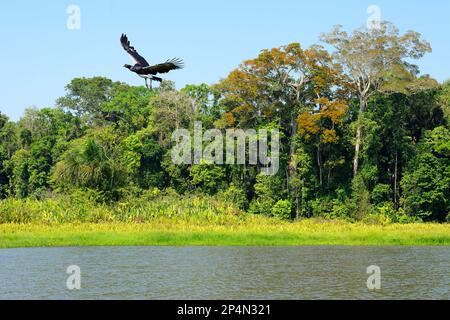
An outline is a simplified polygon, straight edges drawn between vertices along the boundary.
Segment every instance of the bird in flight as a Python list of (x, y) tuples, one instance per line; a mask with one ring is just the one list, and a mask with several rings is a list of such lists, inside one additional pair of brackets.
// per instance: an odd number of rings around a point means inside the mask
[[(137, 74), (142, 78), (144, 78), (146, 87), (151, 90), (152, 88), (152, 80), (162, 82), (163, 78), (156, 77), (157, 74), (167, 73), (173, 70), (181, 69), (185, 66), (182, 60), (177, 58), (172, 59), (160, 64), (150, 66), (148, 62), (140, 55), (138, 53), (135, 48), (131, 46), (130, 42), (125, 34), (122, 34), (120, 41), (123, 48), (130, 56), (132, 61), (133, 65), (124, 64), (124, 67)], [(147, 84), (149, 80), (150, 84)]]

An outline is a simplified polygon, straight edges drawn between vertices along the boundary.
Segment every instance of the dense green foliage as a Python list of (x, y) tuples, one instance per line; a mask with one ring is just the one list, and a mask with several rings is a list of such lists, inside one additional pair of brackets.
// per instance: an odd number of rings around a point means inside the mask
[[(429, 76), (420, 77), (416, 67), (404, 58), (419, 58), (431, 49), (414, 33), (398, 37), (395, 30), (388, 34), (366, 35), (378, 39), (375, 43), (397, 43), (399, 52), (385, 52), (379, 48), (371, 52), (374, 61), (352, 62), (370, 64), (395, 55), (396, 61), (388, 66), (378, 65), (374, 73), (378, 81), (369, 85), (370, 93), (362, 102), (358, 88), (349, 71), (353, 66), (336, 45), (337, 51), (334, 56), (318, 45), (305, 50), (297, 43), (264, 51), (255, 59), (246, 61), (216, 85), (189, 85), (178, 91), (171, 82), (163, 82), (160, 88), (150, 91), (143, 87), (133, 87), (101, 77), (74, 79), (66, 88), (67, 94), (57, 100), (55, 108), (28, 109), (18, 122), (13, 122), (0, 113), (0, 200), (0, 223), (44, 221), (52, 220), (66, 222), (145, 221), (162, 211), (177, 212), (177, 206), (189, 206), (189, 202), (218, 199), (234, 207), (230, 209), (217, 201), (217, 207), (205, 204), (207, 212), (242, 210), (255, 214), (279, 217), (284, 219), (313, 217), (382, 222), (447, 221), (450, 211), (450, 83), (439, 84)], [(194, 121), (202, 121), (203, 129), (220, 128), (279, 129), (281, 134), (280, 169), (276, 176), (261, 175), (259, 167), (248, 165), (176, 165), (171, 161), (172, 134), (175, 129), (184, 128), (193, 131)], [(85, 198), (86, 206), (72, 203)], [(417, 52), (407, 51), (412, 42)], [(339, 40), (326, 38), (334, 44)], [(345, 58), (346, 66), (340, 63)], [(94, 200), (95, 208), (89, 205)]]
[(238, 222), (249, 218), (233, 204), (208, 196), (183, 196), (172, 193), (162, 192), (154, 189), (137, 198), (124, 199), (116, 203), (106, 203), (94, 192), (76, 191), (69, 195), (60, 195), (54, 198), (48, 198), (44, 200), (26, 199), (9, 199), (3, 200), (0, 210), (0, 224), (14, 223), (19, 224), (41, 223), (48, 224), (83, 223), (139, 223), (150, 222), (161, 219), (170, 219), (200, 223), (207, 223)]

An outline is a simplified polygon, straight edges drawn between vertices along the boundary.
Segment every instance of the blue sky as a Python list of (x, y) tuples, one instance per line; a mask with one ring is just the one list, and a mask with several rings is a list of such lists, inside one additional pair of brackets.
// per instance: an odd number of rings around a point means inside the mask
[[(179, 88), (189, 83), (214, 83), (224, 77), (242, 61), (256, 56), (260, 50), (298, 41), (305, 47), (318, 42), (319, 35), (330, 30), (334, 25), (339, 24), (350, 30), (365, 24), (369, 16), (366, 11), (369, 5), (377, 5), (381, 10), (381, 19), (392, 21), (403, 31), (413, 29), (420, 32), (432, 44), (434, 52), (420, 61), (422, 73), (430, 74), (442, 82), (450, 77), (450, 44), (448, 35), (450, 31), (450, 5), (449, 1), (435, 0), (422, 1), (362, 0), (231, 0), (223, 1), (199, 0), (143, 1), (102, 0), (88, 1), (82, 0), (62, 1), (46, 0), (38, 1), (0, 1), (0, 37), (1, 41), (0, 60), (0, 111), (14, 120), (18, 119), (28, 107), (52, 107), (56, 99), (64, 94), (64, 87), (74, 77), (104, 76), (133, 85), (142, 85), (143, 81), (121, 66), (130, 61), (119, 45), (120, 33), (127, 33), (134, 46), (152, 63), (158, 63), (176, 56), (185, 60), (186, 69), (168, 74), (166, 79), (175, 81)], [(67, 7), (73, 4), (81, 8), (81, 30), (70, 30), (66, 27), (68, 18)]]

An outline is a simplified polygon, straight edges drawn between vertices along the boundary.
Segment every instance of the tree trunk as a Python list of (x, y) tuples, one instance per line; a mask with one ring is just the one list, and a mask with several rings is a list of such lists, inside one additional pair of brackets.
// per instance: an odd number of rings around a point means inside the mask
[(304, 182), (302, 178), (300, 185), (299, 190), (297, 190), (298, 193), (296, 197), (296, 204), (297, 202), (296, 209), (296, 219), (298, 220), (301, 216), (302, 213), (303, 215), (304, 207), (304, 199), (303, 195), (304, 191)]
[(398, 151), (396, 151), (395, 157), (395, 161), (394, 178), (394, 201), (395, 209), (398, 209)]
[(353, 173), (354, 177), (356, 177), (358, 173), (359, 167), (359, 160), (361, 147), (362, 133), (362, 129), (360, 124), (359, 123), (357, 129), (356, 133), (355, 152), (353, 163)]
[(290, 178), (294, 175), (297, 168), (293, 165), (294, 161), (294, 156), (296, 151), (295, 138), (298, 130), (297, 121), (297, 120), (295, 113), (292, 117), (291, 133), (290, 142), (289, 160), (288, 171), (288, 175), (287, 180), (288, 178), (288, 182), (287, 184), (289, 185)]
[(361, 122), (362, 118), (362, 114), (366, 111), (367, 103), (367, 99), (361, 96), (360, 101), (360, 111), (359, 111), (357, 127), (356, 131), (355, 148), (355, 152), (353, 164), (353, 171), (354, 177), (356, 177), (359, 171), (359, 163), (361, 150), (362, 140), (362, 126)]
[(319, 170), (319, 181), (321, 188), (323, 185), (323, 180), (322, 165), (321, 156), (320, 141), (317, 146), (317, 162)]

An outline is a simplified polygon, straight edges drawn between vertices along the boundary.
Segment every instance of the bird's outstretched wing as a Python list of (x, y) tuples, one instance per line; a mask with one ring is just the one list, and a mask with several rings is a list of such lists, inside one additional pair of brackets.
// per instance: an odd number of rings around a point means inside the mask
[(169, 60), (164, 63), (146, 67), (141, 70), (145, 71), (148, 74), (167, 73), (173, 70), (181, 69), (184, 68), (184, 63), (181, 59), (175, 58), (170, 60)]
[(125, 34), (122, 34), (120, 41), (123, 48), (130, 56), (134, 64), (138, 64), (142, 66), (142, 67), (146, 67), (150, 65), (149, 64), (143, 57), (139, 55), (135, 48), (131, 46), (130, 42)]

